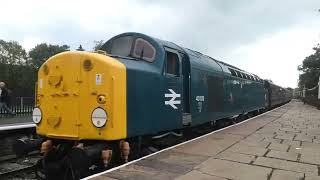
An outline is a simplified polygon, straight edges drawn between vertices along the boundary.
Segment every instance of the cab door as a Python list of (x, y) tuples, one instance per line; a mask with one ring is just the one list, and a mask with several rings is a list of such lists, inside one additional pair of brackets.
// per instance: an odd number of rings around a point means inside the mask
[(182, 123), (183, 101), (183, 82), (182, 69), (181, 56), (177, 50), (166, 48), (165, 51), (166, 56), (165, 60), (164, 73), (164, 105), (165, 117), (163, 121), (165, 122), (167, 128), (174, 129), (182, 127)]

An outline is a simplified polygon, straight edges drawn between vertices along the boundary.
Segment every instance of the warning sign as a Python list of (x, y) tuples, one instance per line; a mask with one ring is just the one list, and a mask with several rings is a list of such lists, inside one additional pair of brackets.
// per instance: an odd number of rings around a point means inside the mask
[(96, 85), (101, 85), (102, 83), (102, 75), (100, 74), (96, 74), (96, 79), (95, 77)]

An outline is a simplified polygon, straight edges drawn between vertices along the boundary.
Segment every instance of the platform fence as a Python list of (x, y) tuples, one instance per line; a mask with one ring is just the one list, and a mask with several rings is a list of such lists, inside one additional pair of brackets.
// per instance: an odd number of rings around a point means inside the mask
[(319, 84), (314, 87), (309, 89), (305, 88), (301, 91), (301, 94), (300, 99), (306, 104), (307, 104), (317, 107), (319, 110), (320, 108), (320, 97)]
[[(15, 113), (15, 116), (31, 116), (34, 106), (34, 97), (12, 97), (11, 100), (8, 105), (11, 110), (11, 111)], [(3, 108), (1, 109), (0, 110), (0, 117), (10, 117), (10, 116)]]

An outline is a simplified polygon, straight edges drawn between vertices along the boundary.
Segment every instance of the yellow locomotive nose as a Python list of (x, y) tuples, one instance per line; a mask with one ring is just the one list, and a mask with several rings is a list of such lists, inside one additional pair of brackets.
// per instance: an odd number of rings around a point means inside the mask
[(126, 138), (126, 68), (121, 62), (111, 57), (99, 54), (86, 52), (65, 52), (52, 57), (40, 68), (38, 75), (37, 100), (37, 105), (41, 114), (41, 121), (37, 123), (37, 133), (48, 137), (79, 140), (84, 139), (97, 139), (105, 140)]

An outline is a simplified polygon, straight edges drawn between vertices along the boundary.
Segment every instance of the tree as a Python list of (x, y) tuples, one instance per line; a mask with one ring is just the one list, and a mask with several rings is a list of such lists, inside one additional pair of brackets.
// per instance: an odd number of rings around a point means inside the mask
[(299, 65), (297, 69), (303, 73), (299, 75), (299, 80), (298, 85), (301, 90), (304, 86), (307, 88), (311, 88), (317, 85), (319, 76), (320, 74), (320, 44), (316, 44), (318, 45), (312, 49), (315, 51), (314, 54), (312, 54), (304, 59), (302, 65)]
[(0, 40), (0, 81), (4, 81), (13, 92), (13, 96), (33, 96), (34, 85), (35, 77), (36, 77), (35, 73), (27, 64), (27, 54), (25, 50), (18, 42), (14, 41), (8, 41)]
[(61, 45), (63, 46), (57, 45), (53, 45), (45, 43), (40, 43), (42, 44), (39, 44), (30, 50), (28, 54), (29, 56), (28, 61), (29, 65), (36, 69), (37, 69), (48, 59), (52, 56), (65, 51), (69, 51), (69, 46), (67, 45)]
[(94, 41), (95, 44), (93, 48), (93, 51), (95, 51), (99, 50), (104, 43), (104, 41), (102, 40), (98, 41)]
[(6, 64), (17, 65), (25, 64), (27, 55), (25, 49), (15, 41), (11, 41), (7, 42), (3, 40), (0, 40), (0, 63)]
[(80, 51), (84, 51), (86, 50), (82, 48), (82, 45), (81, 45), (75, 50)]

